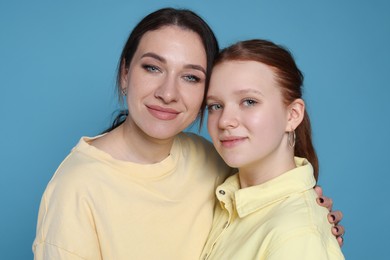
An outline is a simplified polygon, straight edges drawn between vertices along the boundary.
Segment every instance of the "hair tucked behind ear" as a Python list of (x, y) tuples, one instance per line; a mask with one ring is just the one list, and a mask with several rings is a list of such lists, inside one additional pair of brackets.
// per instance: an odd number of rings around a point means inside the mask
[[(239, 42), (227, 48), (223, 49), (215, 61), (215, 65), (227, 61), (237, 60), (248, 61), (256, 61), (270, 66), (274, 71), (283, 96), (285, 105), (287, 106), (297, 99), (302, 98), (303, 75), (297, 66), (291, 53), (286, 49), (269, 41), (257, 39), (250, 40)], [(314, 168), (314, 176), (316, 180), (318, 179), (319, 167), (318, 159), (314, 148), (311, 136), (311, 126), (309, 116), (305, 110), (304, 118), (300, 125), (295, 129), (296, 133), (296, 141), (294, 153), (297, 156), (307, 158)]]

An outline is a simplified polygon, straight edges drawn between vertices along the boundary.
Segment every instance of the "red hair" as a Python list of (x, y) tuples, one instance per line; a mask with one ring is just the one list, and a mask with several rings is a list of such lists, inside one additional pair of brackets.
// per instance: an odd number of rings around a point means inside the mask
[[(216, 65), (226, 61), (256, 61), (270, 66), (273, 70), (278, 84), (281, 89), (285, 105), (287, 106), (293, 102), (294, 100), (302, 98), (302, 88), (304, 76), (297, 66), (291, 53), (285, 48), (265, 40), (255, 39), (253, 40), (241, 41), (222, 50), (213, 65)], [(311, 136), (311, 126), (309, 117), (305, 109), (303, 120), (299, 126), (295, 129), (296, 133), (296, 142), (294, 150), (294, 154), (299, 157), (308, 158), (314, 169), (314, 176), (316, 180), (318, 179), (319, 167), (318, 159), (314, 148)]]

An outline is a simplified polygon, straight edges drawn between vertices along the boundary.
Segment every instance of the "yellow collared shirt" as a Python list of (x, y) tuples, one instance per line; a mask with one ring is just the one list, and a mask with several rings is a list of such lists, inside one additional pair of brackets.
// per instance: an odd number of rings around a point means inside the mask
[(240, 189), (238, 174), (233, 175), (217, 188), (216, 195), (220, 203), (216, 205), (213, 227), (202, 254), (202, 259), (241, 259), (245, 260), (252, 259), (266, 259), (271, 260), (296, 259), (302, 260), (307, 259), (311, 260), (332, 259), (345, 259), (335, 238), (331, 232), (331, 225), (327, 219), (328, 211), (316, 203), (317, 196), (313, 188), (315, 181), (311, 164), (306, 159), (295, 157), (296, 168), (260, 185)]

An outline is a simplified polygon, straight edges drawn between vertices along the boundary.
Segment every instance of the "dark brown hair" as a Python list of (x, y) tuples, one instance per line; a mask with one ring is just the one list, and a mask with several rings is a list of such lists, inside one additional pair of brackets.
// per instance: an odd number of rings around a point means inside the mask
[[(302, 89), (304, 77), (302, 73), (297, 66), (291, 53), (286, 48), (266, 40), (254, 39), (252, 40), (242, 41), (223, 49), (215, 61), (215, 65), (227, 61), (237, 60), (240, 61), (256, 61), (267, 65), (271, 67), (275, 73), (276, 80), (282, 91), (284, 102), (287, 106), (297, 99), (302, 98)], [(315, 179), (318, 180), (319, 166), (318, 159), (312, 142), (311, 133), (311, 126), (309, 117), (305, 109), (303, 121), (301, 123), (296, 129), (296, 144), (294, 150), (294, 154), (297, 156), (307, 158), (313, 166)]]
[[(141, 39), (146, 32), (157, 30), (165, 26), (177, 26), (184, 29), (192, 31), (199, 35), (205, 49), (207, 61), (205, 88), (205, 95), (207, 94), (212, 67), (215, 58), (218, 54), (219, 50), (219, 46), (216, 38), (213, 32), (206, 22), (199, 16), (195, 13), (187, 9), (163, 8), (151, 13), (143, 18), (135, 27), (130, 34), (125, 44), (118, 62), (117, 77), (116, 79), (117, 91), (120, 101), (122, 101), (121, 88), (121, 82), (122, 72), (129, 67), (132, 59)], [(104, 132), (110, 131), (124, 122), (128, 114), (128, 110), (122, 110), (115, 119), (111, 127)], [(205, 107), (205, 97), (204, 97), (199, 115), (200, 123), (202, 126)]]

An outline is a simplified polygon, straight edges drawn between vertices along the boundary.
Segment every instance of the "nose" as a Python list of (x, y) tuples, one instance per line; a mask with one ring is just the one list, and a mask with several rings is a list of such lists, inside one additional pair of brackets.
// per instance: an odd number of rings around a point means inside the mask
[(155, 97), (161, 100), (165, 103), (168, 104), (166, 103), (176, 102), (178, 99), (179, 94), (178, 89), (178, 84), (175, 79), (175, 78), (167, 76), (164, 80), (155, 91)]
[(222, 112), (218, 122), (218, 126), (222, 129), (232, 129), (237, 127), (239, 123), (237, 114), (233, 109), (226, 106), (225, 105)]

